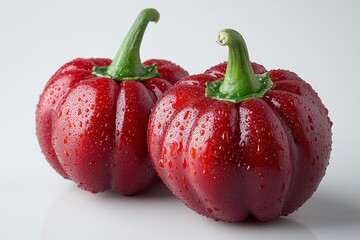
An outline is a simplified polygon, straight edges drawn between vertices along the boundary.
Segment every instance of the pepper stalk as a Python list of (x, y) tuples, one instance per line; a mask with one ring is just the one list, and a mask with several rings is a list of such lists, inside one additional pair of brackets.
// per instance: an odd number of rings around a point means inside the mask
[(269, 77), (269, 73), (259, 74), (254, 74), (249, 57), (245, 41), (239, 33), (231, 29), (224, 29), (217, 34), (217, 43), (223, 46), (228, 46), (229, 50), (228, 57), (228, 62), (224, 79), (206, 83), (206, 96), (214, 99), (230, 101), (234, 103), (238, 103), (247, 99), (256, 98), (262, 98), (266, 92), (272, 88), (274, 84)]
[(156, 64), (152, 64), (151, 66), (144, 66), (141, 61), (140, 56), (140, 47), (143, 36), (146, 28), (149, 22), (157, 22), (160, 16), (159, 12), (154, 9), (150, 8), (141, 11), (128, 33), (122, 43), (114, 59), (111, 64), (107, 67), (93, 67), (93, 75), (101, 77), (107, 77), (117, 81), (120, 81), (126, 79), (141, 80), (148, 79), (153, 77), (160, 76), (156, 68)]

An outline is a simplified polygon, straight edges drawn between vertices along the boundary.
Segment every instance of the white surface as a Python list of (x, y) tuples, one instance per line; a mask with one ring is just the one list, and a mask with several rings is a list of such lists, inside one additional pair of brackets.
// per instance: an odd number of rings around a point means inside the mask
[[(247, 1), (172, 1), (11, 1), (1, 0), (0, 5), (0, 67), (1, 71), (0, 106), (0, 239), (217, 239), (359, 239), (360, 234), (359, 147), (359, 131), (360, 114), (358, 109), (360, 82), (359, 76), (360, 62), (360, 1)], [(333, 122), (333, 149), (327, 173), (316, 194), (296, 213), (269, 223), (250, 221), (234, 224), (213, 221), (195, 214), (174, 197), (161, 184), (136, 197), (125, 197), (109, 192), (94, 195), (80, 190), (72, 182), (64, 180), (53, 171), (40, 152), (35, 133), (34, 113), (38, 97), (50, 76), (64, 63), (76, 57), (113, 57), (124, 36), (140, 10), (147, 7), (156, 7), (162, 15), (158, 24), (151, 23), (146, 31), (141, 54), (143, 60), (154, 57), (174, 60), (192, 73), (198, 73), (215, 64), (226, 60), (227, 50), (215, 43), (215, 34), (223, 28), (234, 28), (242, 33), (247, 42), (251, 59), (263, 64), (267, 69), (278, 68), (289, 69), (298, 73), (316, 89), (328, 108)]]

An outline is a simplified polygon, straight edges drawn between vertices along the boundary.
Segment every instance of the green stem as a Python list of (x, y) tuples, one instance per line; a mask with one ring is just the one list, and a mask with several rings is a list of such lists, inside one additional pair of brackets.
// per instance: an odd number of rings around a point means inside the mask
[(157, 10), (149, 8), (142, 11), (137, 18), (122, 43), (114, 59), (111, 64), (107, 67), (93, 67), (93, 74), (97, 76), (106, 77), (119, 81), (124, 79), (128, 79), (141, 80), (151, 78), (159, 75), (156, 69), (156, 65), (154, 64), (150, 66), (144, 66), (141, 61), (140, 56), (140, 47), (143, 36), (146, 28), (149, 22), (157, 22), (160, 16)]
[(225, 29), (218, 34), (217, 43), (223, 46), (229, 46), (228, 58), (228, 62), (225, 75), (224, 80), (219, 90), (224, 94), (231, 94), (234, 92), (241, 95), (247, 95), (257, 91), (261, 88), (261, 84), (255, 80), (255, 75), (251, 66), (246, 45), (244, 40), (242, 36), (237, 32), (233, 30), (229, 29)]
[(214, 82), (206, 83), (206, 96), (221, 100), (225, 100), (237, 103), (250, 98), (260, 98), (274, 85), (268, 77), (268, 73), (261, 75), (255, 75), (253, 71), (244, 39), (239, 33), (231, 29), (225, 29), (218, 33), (217, 40), (218, 43), (223, 46), (228, 46), (229, 50), (228, 57), (228, 62), (224, 78)]

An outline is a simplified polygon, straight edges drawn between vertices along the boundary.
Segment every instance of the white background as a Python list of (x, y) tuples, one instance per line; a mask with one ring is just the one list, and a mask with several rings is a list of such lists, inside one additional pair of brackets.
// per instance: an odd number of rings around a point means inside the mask
[[(0, 5), (0, 209), (0, 239), (217, 239), (359, 239), (360, 233), (359, 146), (360, 60), (360, 1), (227, 1), (158, 1), (85, 1), (13, 1), (1, 0)], [(314, 87), (329, 110), (333, 123), (333, 149), (327, 173), (314, 196), (294, 214), (268, 223), (249, 221), (238, 223), (217, 222), (200, 216), (188, 209), (160, 184), (137, 196), (125, 197), (109, 191), (95, 195), (78, 189), (72, 182), (62, 179), (47, 163), (40, 151), (35, 134), (35, 109), (38, 97), (50, 76), (64, 63), (76, 57), (113, 57), (123, 38), (139, 12), (146, 7), (156, 7), (162, 16), (157, 24), (151, 23), (146, 31), (141, 52), (142, 59), (155, 58), (170, 59), (184, 67), (191, 73), (199, 73), (211, 66), (227, 59), (227, 49), (215, 44), (216, 33), (224, 28), (233, 28), (242, 33), (247, 42), (251, 59), (264, 65), (267, 69), (278, 68), (289, 69), (297, 73)]]

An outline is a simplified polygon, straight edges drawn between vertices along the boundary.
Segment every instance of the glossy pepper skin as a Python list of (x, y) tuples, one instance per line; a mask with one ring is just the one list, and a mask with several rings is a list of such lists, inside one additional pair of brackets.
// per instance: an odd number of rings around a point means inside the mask
[[(64, 178), (73, 180), (81, 188), (94, 193), (112, 189), (125, 195), (130, 195), (138, 192), (146, 188), (157, 179), (148, 154), (146, 137), (148, 117), (151, 109), (159, 96), (181, 78), (188, 75), (182, 68), (166, 60), (152, 59), (141, 64), (139, 56), (139, 48), (142, 36), (148, 21), (157, 21), (159, 14), (155, 9), (146, 9), (141, 13), (129, 33), (113, 62), (109, 59), (94, 58), (90, 59), (76, 59), (62, 66), (50, 79), (40, 97), (36, 112), (36, 132), (43, 153), (50, 164)], [(106, 71), (111, 65), (117, 71), (114, 77)], [(122, 68), (127, 62), (130, 67)], [(134, 69), (130, 68), (138, 63)]]
[[(160, 98), (151, 113), (148, 134), (149, 149), (153, 164), (162, 180), (176, 196), (197, 213), (215, 219), (229, 221), (241, 221), (251, 216), (262, 221), (267, 221), (283, 215), (287, 215), (298, 209), (315, 191), (324, 175), (329, 159), (332, 141), (331, 122), (328, 116), (328, 111), (312, 87), (293, 72), (285, 70), (267, 70), (261, 65), (249, 62), (246, 47), (240, 34), (229, 28), (220, 32), (218, 43), (229, 46), (229, 64), (223, 63), (206, 70), (205, 73), (186, 77), (180, 81)], [(229, 86), (235, 88), (239, 78), (239, 71), (241, 76), (254, 74), (267, 79), (256, 93), (249, 91), (246, 95), (233, 94), (219, 93), (208, 87), (226, 76), (235, 84)]]

